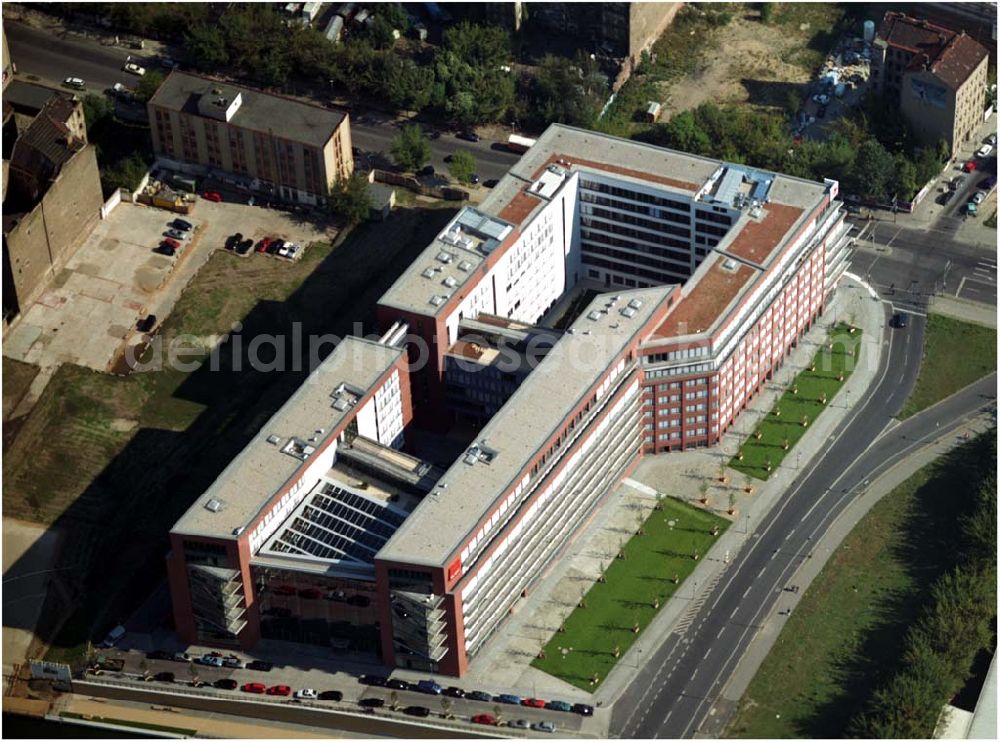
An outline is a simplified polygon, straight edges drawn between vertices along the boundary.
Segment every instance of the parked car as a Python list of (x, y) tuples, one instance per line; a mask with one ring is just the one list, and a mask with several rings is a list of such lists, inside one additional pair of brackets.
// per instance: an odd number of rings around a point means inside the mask
[(239, 659), (235, 657), (223, 657), (222, 660), (222, 666), (233, 669), (241, 669), (244, 667), (244, 663)]
[(187, 232), (193, 230), (193, 224), (183, 219), (179, 218), (175, 218), (175, 219), (167, 225), (176, 229)]
[(984, 201), (989, 194), (985, 191), (977, 191), (972, 198), (972, 202), (978, 205)]
[(434, 175), (435, 171), (434, 167), (431, 165), (427, 165), (418, 171), (417, 175), (423, 177), (431, 176)]
[(267, 672), (271, 671), (273, 667), (273, 663), (260, 660), (255, 660), (247, 663), (246, 665), (246, 669), (263, 672)]
[(316, 690), (309, 688), (304, 688), (294, 692), (294, 698), (302, 700), (318, 700), (319, 695)]
[(456, 135), (457, 138), (465, 141), (474, 142), (479, 142), (481, 138), (479, 135), (474, 132), (470, 131), (464, 131), (457, 134)]
[(248, 682), (241, 687), (241, 691), (244, 692), (256, 694), (265, 694), (267, 689), (264, 684), (257, 682)]
[(159, 61), (160, 66), (165, 69), (173, 69), (179, 66), (179, 63), (170, 57), (168, 56), (162, 56)]
[(995, 147), (997, 143), (997, 133), (991, 133), (984, 141), (984, 143), (988, 144)]
[[(148, 333), (155, 327), (157, 319), (156, 315), (152, 314), (148, 314), (147, 316), (138, 321), (136, 327), (139, 332)], [(100, 646), (114, 646), (114, 644), (105, 644), (109, 640), (106, 638)], [(117, 643), (117, 638), (113, 640)], [(122, 635), (125, 634), (123, 630)]]
[(975, 171), (977, 168), (977, 164), (974, 159), (969, 161), (965, 162), (962, 168), (964, 172), (968, 172), (967, 173)]
[(993, 145), (989, 144), (984, 144), (977, 150), (976, 155), (981, 158), (987, 158), (993, 150)]
[(450, 697), (457, 698), (466, 698), (466, 692), (462, 689), (458, 687), (452, 686), (447, 688), (443, 690), (443, 695)]
[(195, 659), (195, 663), (208, 666), (219, 667), (223, 667), (223, 661), (221, 657), (216, 657), (208, 655), (204, 655)]
[(223, 678), (215, 681), (213, 685), (215, 688), (227, 690), (235, 690), (238, 686), (238, 682), (231, 678)]
[(409, 706), (404, 709), (405, 714), (418, 717), (427, 717), (430, 715), (430, 711), (427, 707), (419, 706)]
[(159, 672), (154, 676), (154, 680), (158, 682), (163, 682), (170, 683), (174, 682), (175, 677), (174, 673), (167, 671), (163, 672)]
[(510, 704), (515, 705), (520, 705), (521, 699), (519, 696), (511, 694), (499, 694), (495, 700), (500, 703)]
[(483, 183), (483, 187), (492, 189), (498, 184), (499, 180), (497, 179), (489, 179)]
[(165, 650), (154, 650), (145, 654), (146, 658), (150, 660), (170, 660), (174, 657), (173, 653), (169, 652)]
[(123, 71), (139, 76), (144, 76), (146, 72), (145, 68), (134, 62), (128, 61), (123, 65)]
[(585, 716), (592, 716), (594, 712), (593, 707), (587, 704), (579, 703), (573, 704), (572, 710), (578, 714)]
[(343, 697), (342, 692), (335, 690), (326, 690), (328, 691), (323, 691), (318, 694), (318, 700), (334, 701), (337, 702), (342, 701)]
[(567, 702), (558, 700), (552, 700), (545, 704), (545, 708), (547, 709), (565, 712), (571, 712), (573, 709), (572, 705)]
[(224, 201), (220, 193), (213, 191), (206, 191), (202, 193), (202, 198), (206, 200), (218, 203)]
[(520, 704), (527, 707), (538, 708), (546, 708), (546, 703), (544, 700), (536, 698), (527, 698), (521, 700)]
[(465, 697), (470, 700), (485, 702), (489, 702), (493, 701), (493, 696), (489, 693), (477, 690), (467, 693)]
[(470, 182), (473, 184), (478, 184), (480, 181), (480, 176), (476, 173), (472, 173), (470, 177)]
[(175, 229), (170, 229), (166, 231), (165, 236), (180, 241), (186, 240), (190, 237), (190, 233)]
[(554, 733), (555, 727), (553, 723), (548, 721), (540, 721), (532, 724), (531, 728), (536, 731), (544, 732), (549, 733)]
[(421, 692), (434, 695), (441, 695), (444, 690), (442, 686), (433, 680), (429, 679), (421, 680), (416, 684), (416, 689)]
[(167, 237), (162, 240), (162, 244), (164, 244), (176, 250), (180, 250), (182, 246), (181, 242), (171, 237)]
[(85, 89), (85, 82), (83, 79), (76, 77), (68, 77), (63, 81), (63, 85), (76, 89)]
[(385, 702), (384, 699), (378, 698), (362, 698), (357, 702), (363, 707), (372, 709), (383, 707)]
[(282, 696), (289, 696), (292, 692), (290, 687), (286, 685), (280, 684), (269, 687), (266, 691), (267, 695)]
[(235, 250), (236, 246), (242, 241), (242, 233), (237, 233), (229, 236), (226, 240), (224, 244), (225, 249), (230, 250)]
[(951, 201), (955, 194), (955, 191), (951, 190), (948, 190), (939, 195), (936, 202), (941, 205), (947, 205)]
[(386, 687), (388, 680), (385, 676), (362, 674), (358, 679), (361, 684), (368, 685), (375, 687)]
[(997, 184), (997, 178), (994, 176), (989, 176), (981, 180), (978, 184), (978, 188), (988, 191), (992, 190)]
[(256, 250), (258, 252), (265, 252), (273, 240), (273, 237), (264, 237), (257, 243)]
[(250, 252), (253, 247), (253, 239), (248, 238), (240, 242), (236, 247), (236, 252), (241, 255), (245, 255)]
[(491, 714), (486, 713), (482, 713), (471, 716), (471, 722), (477, 724), (497, 726), (497, 718)]
[(515, 729), (530, 729), (530, 721), (523, 719), (517, 719), (509, 722), (508, 726)]
[(411, 690), (412, 688), (411, 684), (406, 681), (396, 678), (386, 680), (385, 687), (395, 690)]
[(170, 257), (172, 257), (176, 254), (176, 249), (164, 241), (164, 242), (154, 248), (152, 252), (163, 255)]
[(173, 654), (171, 658), (173, 661), (186, 663), (191, 662), (192, 658), (189, 654), (182, 652), (178, 652)]
[(292, 243), (283, 243), (281, 247), (278, 249), (277, 254), (280, 257), (288, 257), (289, 249), (289, 245)]
[(284, 244), (284, 240), (276, 239), (269, 243), (265, 250), (266, 253), (273, 255), (278, 253), (278, 252)]
[(112, 86), (109, 92), (112, 97), (126, 102), (130, 102), (133, 100), (134, 96), (133, 92), (120, 82), (116, 82)]

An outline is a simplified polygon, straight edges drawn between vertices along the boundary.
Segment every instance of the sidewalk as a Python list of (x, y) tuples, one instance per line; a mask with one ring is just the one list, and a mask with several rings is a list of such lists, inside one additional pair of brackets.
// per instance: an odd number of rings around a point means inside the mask
[[(508, 621), (503, 632), (492, 639), (473, 661), (468, 675), (462, 679), (464, 687), (478, 686), (593, 703), (596, 712), (582, 730), (601, 738), (608, 736), (612, 704), (642, 667), (641, 658), (661, 644), (691, 608), (706, 596), (726, 568), (725, 555), (735, 556), (757, 524), (775, 504), (811, 458), (818, 452), (875, 378), (881, 356), (885, 318), (883, 303), (874, 300), (868, 289), (853, 279), (845, 279), (832, 304), (729, 432), (716, 448), (645, 457), (634, 474), (615, 489), (539, 584)], [(710, 482), (709, 507), (722, 514), (728, 506), (730, 491), (737, 495), (735, 523), (720, 537), (686, 582), (677, 599), (669, 600), (588, 701), (586, 692), (532, 667), (530, 663), (578, 601), (581, 590), (588, 589), (597, 578), (601, 566), (617, 551), (622, 528), (633, 529), (638, 510), (645, 516), (654, 508), (656, 491), (695, 502), (702, 481)], [(718, 482), (720, 458), (728, 460), (797, 375), (807, 365), (825, 339), (828, 327), (838, 321), (851, 321), (863, 330), (861, 362), (839, 393), (766, 483), (754, 482), (757, 493), (749, 496), (742, 491), (742, 477), (729, 472), (730, 485)]]
[[(955, 429), (951, 429), (900, 461), (868, 486), (860, 497), (856, 498), (840, 513), (817, 543), (811, 554), (813, 558), (805, 560), (788, 581), (800, 587), (800, 592), (783, 594), (766, 617), (722, 690), (717, 708), (734, 712), (754, 676), (780, 635), (784, 622), (778, 615), (779, 610), (792, 609), (807, 591), (810, 584), (817, 577), (840, 544), (876, 503), (917, 472), (962, 443)], [(958, 427), (978, 434), (987, 431), (992, 425), (992, 419), (986, 415), (979, 415), (971, 421)], [(706, 736), (721, 735), (731, 715), (724, 712), (712, 719), (712, 728), (701, 729)]]
[(932, 297), (929, 306), (929, 312), (937, 313), (957, 319), (997, 329), (997, 307), (946, 295), (937, 295)]

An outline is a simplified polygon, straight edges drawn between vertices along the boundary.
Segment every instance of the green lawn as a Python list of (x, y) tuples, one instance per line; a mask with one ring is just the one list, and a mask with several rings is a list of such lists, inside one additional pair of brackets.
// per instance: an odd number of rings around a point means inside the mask
[(995, 329), (954, 319), (936, 314), (930, 314), (927, 320), (924, 342), (924, 354), (916, 386), (901, 411), (900, 418), (906, 418), (947, 397), (971, 383), (996, 370), (997, 333)]
[(812, 367), (805, 370), (796, 377), (791, 386), (744, 444), (736, 456), (730, 462), (730, 467), (765, 481), (792, 450), (798, 441), (817, 417), (833, 400), (856, 366), (860, 355), (862, 333), (859, 329), (852, 335), (847, 324), (838, 324), (829, 335), (832, 346), (824, 346), (814, 357)]
[(973, 500), (978, 467), (995, 467), (995, 430), (913, 475), (877, 503), (845, 539), (804, 594), (740, 702), (738, 711), (725, 736), (744, 738), (843, 738), (849, 721), (897, 666), (907, 627), (926, 604), (930, 584), (953, 565), (960, 548), (957, 523), (964, 505), (955, 488)]
[[(624, 559), (614, 559), (605, 570), (606, 582), (594, 584), (585, 597), (585, 604), (574, 609), (563, 625), (564, 632), (555, 633), (544, 648), (544, 656), (533, 660), (533, 666), (591, 692), (604, 680), (617, 661), (615, 649), (624, 654), (670, 597), (679, 591), (683, 597), (684, 581), (697, 564), (693, 554), (704, 555), (715, 540), (709, 530), (718, 525), (720, 535), (729, 524), (728, 520), (675, 499), (665, 498), (659, 511), (654, 510), (646, 521), (643, 534), (633, 536), (624, 546)], [(637, 623), (641, 632), (636, 634), (633, 628)], [(596, 672), (598, 683), (590, 683)]]

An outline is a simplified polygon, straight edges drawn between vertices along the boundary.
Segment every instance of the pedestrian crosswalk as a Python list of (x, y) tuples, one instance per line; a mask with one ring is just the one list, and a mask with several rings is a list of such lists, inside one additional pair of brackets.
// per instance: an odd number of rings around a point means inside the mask
[[(699, 593), (696, 583), (692, 583), (691, 588), (696, 594), (685, 612), (673, 628), (673, 632), (679, 636), (683, 636), (694, 621), (705, 602), (713, 593), (716, 586), (725, 572), (725, 569), (720, 569), (709, 581), (704, 588)], [(682, 597), (687, 586), (682, 586), (682, 591), (677, 597)]]

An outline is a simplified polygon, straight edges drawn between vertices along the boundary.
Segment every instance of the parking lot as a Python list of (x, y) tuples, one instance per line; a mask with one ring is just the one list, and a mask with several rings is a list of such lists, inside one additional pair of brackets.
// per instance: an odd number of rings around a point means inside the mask
[[(311, 223), (301, 215), (233, 203), (215, 203), (199, 199), (190, 215), (184, 216), (158, 208), (122, 202), (105, 220), (101, 221), (46, 292), (30, 307), (4, 339), (4, 355), (49, 369), (63, 363), (74, 363), (99, 371), (111, 371), (127, 345), (139, 343), (143, 337), (136, 327), (138, 321), (153, 313), (160, 323), (169, 314), (182, 291), (215, 249), (223, 249), (227, 238), (237, 232), (256, 242), (265, 236), (275, 236), (307, 246), (312, 241), (329, 238), (328, 227)], [(173, 257), (154, 253), (171, 221), (179, 215), (194, 225), (193, 235)], [(257, 254), (242, 259), (264, 260), (271, 257)]]

